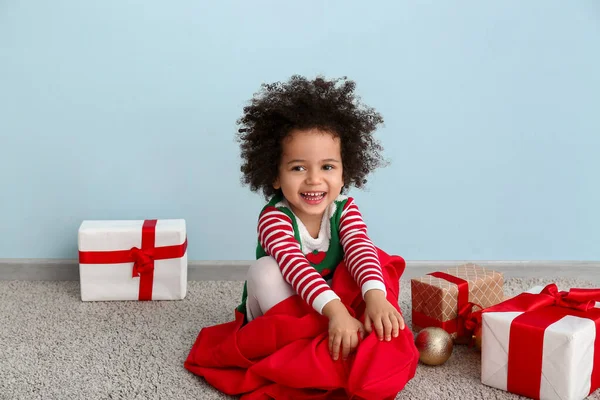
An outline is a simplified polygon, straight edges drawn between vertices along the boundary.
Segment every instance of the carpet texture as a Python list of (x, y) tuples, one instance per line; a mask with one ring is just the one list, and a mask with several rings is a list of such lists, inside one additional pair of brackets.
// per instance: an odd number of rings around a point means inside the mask
[[(31, 399), (234, 399), (217, 391), (183, 368), (183, 363), (201, 327), (231, 321), (242, 290), (242, 282), (221, 281), (189, 282), (188, 295), (184, 301), (162, 302), (80, 302), (79, 283), (43, 281), (0, 281), (0, 400)], [(518, 399), (523, 398), (480, 384), (480, 354), (465, 346), (456, 346), (451, 358), (443, 366), (431, 367), (420, 364), (415, 377), (398, 397), (402, 399)], [(505, 281), (505, 295), (512, 296), (532, 286), (556, 282), (560, 288), (577, 287), (592, 287), (592, 283), (573, 279), (522, 279), (512, 278)], [(402, 279), (400, 304), (410, 327), (410, 282)], [(600, 390), (588, 398), (600, 399)]]

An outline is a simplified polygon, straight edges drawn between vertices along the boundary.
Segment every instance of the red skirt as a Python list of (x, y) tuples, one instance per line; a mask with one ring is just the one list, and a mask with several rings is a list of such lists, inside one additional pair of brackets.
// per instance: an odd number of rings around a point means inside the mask
[[(186, 369), (203, 378), (214, 387), (228, 395), (241, 395), (243, 399), (393, 399), (414, 376), (419, 358), (412, 332), (407, 328), (400, 331), (400, 335), (389, 342), (378, 340), (374, 331), (366, 336), (347, 360), (333, 360), (328, 351), (328, 319), (312, 309), (299, 296), (295, 295), (277, 304), (262, 316), (244, 325), (244, 315), (235, 310), (235, 321), (201, 329), (199, 334), (184, 364)], [(365, 305), (359, 288), (342, 262), (335, 270), (332, 287), (353, 316), (364, 322)], [(399, 280), (405, 268), (405, 260), (398, 256), (391, 256), (378, 249), (389, 301), (397, 307), (399, 292)]]

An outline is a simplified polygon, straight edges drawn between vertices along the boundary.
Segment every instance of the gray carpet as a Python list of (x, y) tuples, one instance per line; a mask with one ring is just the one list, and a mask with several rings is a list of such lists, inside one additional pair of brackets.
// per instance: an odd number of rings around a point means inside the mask
[[(183, 363), (201, 327), (230, 321), (242, 291), (242, 282), (190, 282), (186, 300), (171, 302), (124, 302), (84, 303), (80, 301), (78, 282), (24, 281), (0, 281), (0, 399), (232, 399), (215, 390), (183, 368)], [(410, 399), (517, 399), (521, 397), (482, 385), (480, 381), (480, 354), (470, 348), (457, 345), (448, 363), (437, 367), (419, 366), (416, 376), (397, 398)], [(514, 295), (529, 287), (549, 283), (543, 279), (507, 279), (505, 295)], [(410, 325), (410, 284), (402, 280), (401, 306)], [(592, 283), (571, 279), (555, 280), (560, 287), (591, 287)], [(597, 391), (591, 398), (600, 399)]]

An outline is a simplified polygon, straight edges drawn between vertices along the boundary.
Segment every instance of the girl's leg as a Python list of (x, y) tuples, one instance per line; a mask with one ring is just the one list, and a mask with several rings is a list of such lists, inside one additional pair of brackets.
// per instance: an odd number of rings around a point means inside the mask
[(275, 259), (269, 256), (266, 256), (259, 259), (249, 267), (247, 281), (247, 293), (248, 295), (246, 303), (247, 313), (247, 320), (249, 321), (262, 315), (275, 305), (283, 300), (296, 294), (293, 288), (284, 279), (280, 269)]

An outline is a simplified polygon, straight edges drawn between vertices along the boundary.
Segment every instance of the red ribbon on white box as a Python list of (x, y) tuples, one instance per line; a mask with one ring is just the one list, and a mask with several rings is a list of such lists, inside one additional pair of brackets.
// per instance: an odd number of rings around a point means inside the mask
[(508, 372), (506, 389), (510, 392), (536, 399), (540, 398), (545, 331), (551, 325), (567, 316), (573, 316), (590, 320), (594, 322), (596, 330), (593, 348), (593, 366), (590, 379), (590, 394), (600, 386), (600, 308), (595, 308), (595, 302), (600, 300), (600, 289), (580, 289), (574, 288), (567, 292), (559, 291), (555, 284), (549, 284), (539, 294), (529, 293), (521, 293), (513, 298), (478, 312), (474, 313), (471, 323), (475, 325), (481, 322), (482, 314), (490, 312), (522, 312), (514, 318), (510, 326), (508, 348)]
[(141, 248), (133, 247), (128, 250), (106, 251), (79, 251), (79, 263), (84, 264), (105, 264), (128, 263), (133, 262), (132, 274), (132, 278), (140, 277), (140, 282), (138, 299), (141, 301), (148, 301), (152, 299), (152, 293), (154, 273), (154, 261), (158, 260), (180, 258), (186, 253), (187, 247), (187, 237), (181, 245), (155, 247), (155, 241), (157, 220), (145, 220), (142, 227), (142, 235)]

